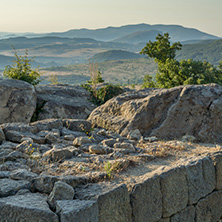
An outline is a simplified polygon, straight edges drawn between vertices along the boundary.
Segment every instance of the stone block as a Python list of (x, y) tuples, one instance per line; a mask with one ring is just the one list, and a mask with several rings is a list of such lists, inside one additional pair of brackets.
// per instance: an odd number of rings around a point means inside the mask
[(28, 194), (12, 196), (3, 198), (0, 199), (0, 221), (5, 222), (13, 222), (18, 221), (20, 222), (24, 221), (31, 222), (59, 222), (58, 216), (53, 212), (50, 210), (48, 205), (46, 201), (46, 197), (44, 195), (37, 193), (26, 193)]
[(60, 201), (56, 201), (56, 212), (59, 216), (60, 218), (60, 222), (69, 222), (73, 221), (84, 222), (98, 222), (98, 206), (96, 202), (97, 201), (83, 200), (58, 200)]
[(196, 208), (196, 222), (215, 222), (220, 221), (220, 220), (222, 216), (222, 191), (215, 191), (206, 197), (202, 199), (197, 203)]
[(98, 205), (98, 210), (99, 214), (98, 218), (98, 222), (105, 222), (103, 221), (110, 222), (131, 222), (132, 220), (132, 210), (131, 210), (129, 194), (127, 188), (125, 184), (119, 185), (117, 185), (113, 183), (101, 183), (97, 184), (89, 184), (75, 189), (75, 198), (81, 199), (84, 200), (93, 200), (97, 201)]
[(215, 167), (216, 179), (216, 190), (222, 190), (222, 153), (221, 153), (219, 154), (218, 154), (212, 157), (214, 162)]
[(209, 157), (196, 157), (198, 158), (193, 158), (187, 162), (186, 167), (187, 175), (187, 179), (189, 190), (189, 203), (190, 205), (198, 202), (199, 199), (206, 196), (208, 194), (212, 192), (215, 188), (216, 183), (215, 170), (213, 162)]
[(161, 181), (160, 179), (161, 184), (161, 188), (163, 204), (163, 217), (168, 217), (178, 212), (186, 207), (188, 202), (188, 188), (187, 184), (186, 171), (185, 167), (179, 166), (178, 167), (172, 168), (169, 170), (161, 174)]
[(144, 222), (144, 221), (148, 222), (155, 221), (159, 220), (162, 216), (162, 195), (160, 189), (160, 181), (159, 177), (155, 176), (157, 177), (152, 177), (145, 180), (144, 182), (137, 184), (134, 186), (130, 195), (131, 205), (132, 206), (133, 220), (135, 222)]
[(170, 222), (195, 222), (195, 207), (193, 205), (186, 207), (186, 208), (172, 216)]

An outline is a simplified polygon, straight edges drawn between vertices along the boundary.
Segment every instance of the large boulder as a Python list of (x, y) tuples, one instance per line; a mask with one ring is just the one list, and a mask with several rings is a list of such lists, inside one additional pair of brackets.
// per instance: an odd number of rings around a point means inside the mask
[(26, 82), (18, 80), (8, 79), (4, 79), (6, 80), (0, 80), (0, 125), (1, 123), (10, 122), (22, 122), (29, 123), (36, 107), (36, 96), (34, 87), (30, 84)]
[(156, 136), (163, 139), (171, 139), (180, 138), (186, 134), (195, 136), (199, 141), (208, 142), (222, 142), (222, 90), (222, 86), (214, 84), (209, 84), (207, 85), (193, 85), (181, 86), (169, 89), (147, 89), (127, 92), (116, 97), (108, 101), (103, 105), (94, 110), (89, 117), (88, 120), (92, 122), (94, 126), (98, 126), (121, 133), (124, 137), (134, 130), (139, 129), (143, 136)]
[(79, 86), (75, 86), (63, 84), (56, 85), (40, 85), (35, 87), (37, 94), (37, 106), (39, 110), (36, 119), (40, 120), (52, 118), (59, 118), (80, 119), (86, 119), (91, 112), (96, 106), (90, 102), (90, 94), (86, 90)]

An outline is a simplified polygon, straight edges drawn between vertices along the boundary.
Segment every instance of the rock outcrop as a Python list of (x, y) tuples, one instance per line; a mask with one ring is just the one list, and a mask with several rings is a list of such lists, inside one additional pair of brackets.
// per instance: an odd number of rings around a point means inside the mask
[(37, 95), (37, 103), (40, 108), (41, 106), (41, 111), (38, 116), (38, 120), (53, 118), (60, 118), (81, 119), (86, 119), (94, 108), (97, 108), (94, 104), (90, 102), (90, 94), (86, 90), (79, 86), (74, 86), (62, 84), (56, 85), (40, 85), (35, 87)]
[(195, 136), (198, 141), (209, 142), (222, 142), (222, 96), (222, 86), (214, 84), (207, 85), (190, 85), (177, 87), (169, 89), (148, 89), (132, 92), (127, 92), (116, 97), (110, 100), (103, 105), (95, 109), (91, 114), (88, 119), (93, 125), (116, 131), (123, 136), (127, 136), (131, 132), (138, 129), (143, 136), (156, 136), (163, 139), (171, 139), (180, 138), (186, 134)]
[[(31, 120), (34, 121), (52, 118), (57, 118), (82, 119), (86, 119), (94, 108), (96, 107), (90, 100), (90, 94), (86, 90), (79, 86), (75, 86), (62, 84), (54, 85), (43, 85), (34, 87), (30, 84), (26, 82), (18, 80), (9, 79), (5, 80), (0, 80), (0, 124), (4, 123), (17, 122), (29, 123)], [(0, 138), (1, 141), (1, 135)]]
[(15, 80), (0, 80), (0, 125), (1, 123), (10, 122), (22, 122), (26, 123), (30, 122), (31, 118), (36, 107), (36, 96), (34, 87), (28, 83), (23, 81)]

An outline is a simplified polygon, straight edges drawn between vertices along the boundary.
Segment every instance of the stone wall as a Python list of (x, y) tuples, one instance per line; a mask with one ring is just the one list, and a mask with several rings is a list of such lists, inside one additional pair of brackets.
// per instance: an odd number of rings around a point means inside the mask
[(194, 157), (190, 159), (183, 160), (178, 164), (171, 167), (164, 167), (146, 175), (141, 182), (136, 184), (131, 191), (127, 191), (127, 187), (123, 185), (117, 187), (107, 186), (102, 189), (105, 184), (94, 184), (76, 190), (76, 197), (84, 201), (84, 194), (89, 200), (89, 194), (91, 194), (90, 200), (96, 203), (98, 211), (98, 221), (101, 222), (105, 221), (134, 222), (217, 222), (221, 221), (222, 217), (222, 153), (216, 153), (212, 156), (200, 157)]

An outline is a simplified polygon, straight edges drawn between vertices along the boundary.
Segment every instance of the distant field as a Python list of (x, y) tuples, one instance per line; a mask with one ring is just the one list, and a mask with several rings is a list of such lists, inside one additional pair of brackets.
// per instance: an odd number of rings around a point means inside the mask
[[(157, 69), (157, 65), (155, 63), (152, 59), (144, 58), (138, 59), (133, 59), (113, 61), (107, 61), (102, 63), (98, 63), (99, 70), (102, 72), (102, 78), (107, 82), (115, 84), (130, 84), (135, 83), (133, 84), (141, 83), (145, 75), (149, 74), (153, 76), (155, 75)], [(85, 82), (85, 81), (90, 79), (89, 64), (74, 64), (76, 65), (71, 65), (55, 67), (48, 68), (40, 70), (43, 72), (43, 76), (46, 78), (51, 75), (57, 75), (59, 83), (80, 84)]]

